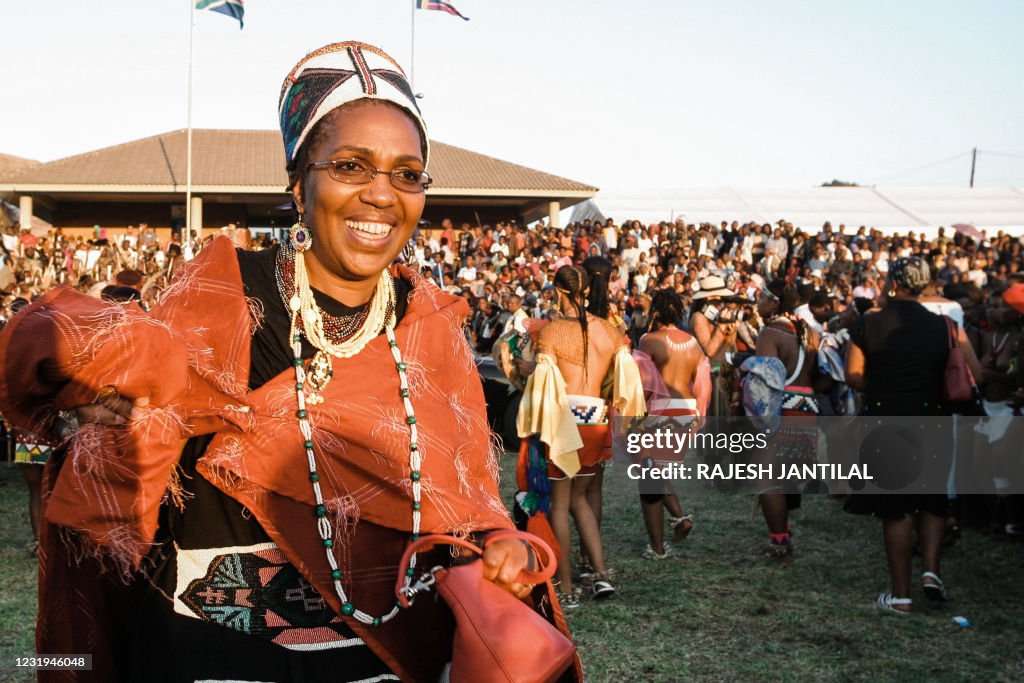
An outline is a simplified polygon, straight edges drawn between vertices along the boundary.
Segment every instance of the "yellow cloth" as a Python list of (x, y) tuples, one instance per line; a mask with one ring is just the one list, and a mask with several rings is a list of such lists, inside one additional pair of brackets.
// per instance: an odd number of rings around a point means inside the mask
[(571, 478), (581, 469), (577, 451), (583, 446), (566, 394), (565, 382), (553, 357), (546, 353), (539, 353), (536, 358), (537, 364), (525, 387), (517, 418), (518, 435), (522, 438), (536, 433), (549, 448), (548, 459)]
[(606, 388), (610, 380), (610, 404), (617, 412), (619, 416), (628, 417), (638, 417), (646, 414), (647, 410), (640, 371), (627, 346), (623, 345), (615, 354), (610, 372), (610, 377), (606, 379), (602, 388)]

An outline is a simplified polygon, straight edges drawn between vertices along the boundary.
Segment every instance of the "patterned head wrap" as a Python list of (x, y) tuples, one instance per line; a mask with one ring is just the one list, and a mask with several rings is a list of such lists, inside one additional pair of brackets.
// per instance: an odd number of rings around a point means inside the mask
[(302, 145), (313, 128), (325, 115), (345, 104), (360, 99), (374, 99), (392, 102), (408, 112), (418, 126), (426, 149), (429, 145), (426, 128), (410, 84), (398, 63), (379, 48), (359, 42), (348, 41), (328, 45), (306, 55), (290, 72), (283, 83), (279, 101), (279, 120), (284, 142), (287, 167), (292, 166)]
[(930, 269), (926, 261), (919, 256), (900, 257), (890, 265), (889, 276), (893, 284), (914, 294), (919, 294), (929, 283), (931, 279)]

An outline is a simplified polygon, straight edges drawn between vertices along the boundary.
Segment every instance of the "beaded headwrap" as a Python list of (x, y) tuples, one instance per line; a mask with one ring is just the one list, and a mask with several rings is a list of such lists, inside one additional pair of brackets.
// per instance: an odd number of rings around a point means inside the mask
[(914, 294), (919, 294), (929, 283), (931, 279), (930, 270), (926, 261), (918, 256), (897, 258), (889, 267), (889, 276), (893, 284)]
[(279, 101), (279, 120), (284, 142), (287, 167), (292, 167), (301, 146), (315, 125), (326, 115), (344, 104), (361, 99), (372, 99), (392, 102), (408, 112), (420, 129), (426, 153), (429, 144), (426, 129), (411, 86), (398, 63), (379, 48), (359, 42), (348, 41), (328, 45), (306, 55), (290, 72), (283, 83)]

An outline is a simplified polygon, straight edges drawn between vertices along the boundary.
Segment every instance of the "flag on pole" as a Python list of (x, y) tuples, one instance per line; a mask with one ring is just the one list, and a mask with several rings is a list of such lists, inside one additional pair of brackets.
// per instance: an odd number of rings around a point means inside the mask
[(458, 17), (468, 22), (469, 18), (463, 15), (449, 2), (442, 0), (417, 0), (417, 8), (419, 9), (443, 11)]
[(244, 11), (243, 0), (196, 0), (195, 5), (196, 9), (207, 9), (224, 14), (238, 20), (240, 24), (240, 30), (244, 26), (243, 21)]

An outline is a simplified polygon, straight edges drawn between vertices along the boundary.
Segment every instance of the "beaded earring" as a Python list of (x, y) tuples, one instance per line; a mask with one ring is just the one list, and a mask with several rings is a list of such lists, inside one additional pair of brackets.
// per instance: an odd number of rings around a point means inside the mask
[(309, 249), (312, 245), (312, 235), (308, 228), (301, 222), (301, 215), (300, 218), (292, 227), (289, 234), (289, 239), (292, 246), (297, 252), (303, 252)]

